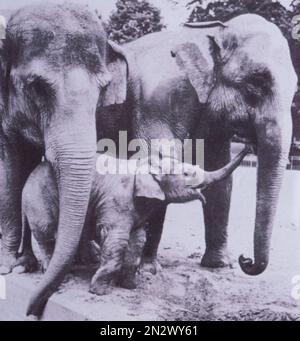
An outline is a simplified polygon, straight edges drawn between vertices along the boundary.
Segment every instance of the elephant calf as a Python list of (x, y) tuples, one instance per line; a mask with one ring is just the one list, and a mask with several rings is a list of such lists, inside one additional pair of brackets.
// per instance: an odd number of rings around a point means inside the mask
[[(135, 275), (139, 265), (146, 237), (144, 227), (147, 220), (161, 201), (168, 203), (173, 202), (182, 203), (198, 199), (204, 200), (200, 189), (226, 177), (237, 167), (248, 152), (246, 147), (234, 160), (223, 168), (214, 172), (205, 172), (198, 166), (194, 166), (169, 158), (169, 162), (152, 162), (150, 173), (148, 161), (120, 160), (104, 155), (98, 155), (96, 169), (94, 176), (92, 190), (83, 235), (93, 234), (94, 238), (100, 246), (100, 266), (93, 278), (90, 291), (99, 295), (107, 293), (112, 282), (126, 288), (135, 288)], [(51, 166), (48, 162), (42, 162), (31, 174), (24, 188), (22, 197), (23, 221), (23, 242), (21, 247), (25, 253), (32, 252), (31, 243), (31, 230), (39, 246), (44, 270), (47, 266), (53, 253), (58, 223), (59, 211), (59, 193), (54, 173)], [(126, 167), (131, 171), (125, 175), (106, 173), (105, 163), (113, 167), (118, 166)], [(172, 171), (167, 174), (163, 168), (167, 165)]]

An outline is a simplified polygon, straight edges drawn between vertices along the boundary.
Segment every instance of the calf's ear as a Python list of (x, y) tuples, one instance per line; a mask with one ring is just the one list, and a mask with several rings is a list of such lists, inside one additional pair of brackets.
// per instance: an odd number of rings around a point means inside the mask
[(158, 183), (151, 174), (137, 174), (135, 178), (135, 188), (134, 197), (137, 198), (157, 199), (158, 200), (163, 201), (166, 199), (163, 191)]

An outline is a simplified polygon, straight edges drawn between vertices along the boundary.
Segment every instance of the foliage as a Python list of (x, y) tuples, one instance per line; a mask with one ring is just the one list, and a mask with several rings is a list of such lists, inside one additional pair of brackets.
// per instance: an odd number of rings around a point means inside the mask
[(196, 21), (201, 21), (216, 20), (227, 21), (236, 16), (241, 14), (250, 13), (258, 14), (270, 21), (277, 24), (281, 29), (284, 34), (289, 40), (292, 27), (291, 18), (291, 12), (281, 5), (279, 1), (267, 0), (229, 0), (210, 2), (205, 9), (202, 6), (202, 0), (192, 2), (198, 2), (199, 4), (191, 14), (189, 19), (193, 22)]
[(154, 32), (161, 31), (164, 27), (161, 15), (160, 10), (155, 7), (145, 0), (118, 0), (116, 4), (117, 9), (111, 16), (107, 25), (108, 34), (110, 39), (120, 44), (134, 40), (146, 34)]

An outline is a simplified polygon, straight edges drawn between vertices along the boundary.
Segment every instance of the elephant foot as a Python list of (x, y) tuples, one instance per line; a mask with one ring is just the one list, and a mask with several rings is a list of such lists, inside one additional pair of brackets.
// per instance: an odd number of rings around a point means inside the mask
[(137, 285), (135, 279), (130, 278), (120, 282), (119, 286), (122, 288), (130, 290), (136, 289), (137, 287)]
[(117, 279), (116, 276), (117, 275), (114, 271), (113, 273), (109, 273), (104, 275), (100, 275), (96, 273), (92, 279), (90, 286), (89, 292), (93, 294), (95, 294), (101, 296), (110, 294), (114, 286), (116, 286)]
[(142, 262), (142, 263), (141, 267), (142, 271), (150, 273), (154, 275), (155, 275), (162, 270), (162, 268), (160, 264), (157, 259), (144, 258)]
[(111, 293), (112, 291), (112, 285), (109, 283), (105, 283), (101, 281), (96, 281), (95, 283), (91, 284), (89, 291), (90, 293), (95, 294), (99, 296), (107, 295)]
[(13, 269), (13, 273), (19, 273), (17, 274), (27, 273), (31, 273), (37, 271), (38, 267), (38, 262), (36, 258), (33, 253), (28, 253), (23, 255), (18, 258), (15, 266)]
[(118, 282), (118, 286), (120, 286), (122, 288), (131, 290), (136, 289), (137, 286), (136, 281), (136, 271), (130, 272), (132, 271), (126, 271), (124, 268), (124, 272), (121, 273)]
[(17, 262), (17, 254), (8, 252), (2, 248), (1, 247), (0, 254), (0, 275), (5, 275), (11, 273), (14, 267), (16, 266)]
[(207, 249), (202, 259), (201, 264), (202, 267), (213, 268), (217, 268), (232, 267), (232, 262), (228, 253), (227, 250), (211, 250)]

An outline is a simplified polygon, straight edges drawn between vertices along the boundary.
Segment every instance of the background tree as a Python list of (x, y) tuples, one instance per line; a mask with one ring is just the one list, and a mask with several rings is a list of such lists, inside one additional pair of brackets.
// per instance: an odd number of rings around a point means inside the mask
[(107, 25), (108, 34), (110, 39), (120, 44), (134, 40), (146, 34), (154, 32), (161, 31), (164, 27), (160, 10), (152, 5), (147, 0), (118, 0), (116, 4), (117, 9), (111, 16)]
[(295, 12), (297, 12), (297, 14), (300, 14), (300, 0), (293, 0), (291, 4), (292, 7)]
[(227, 21), (238, 15), (248, 13), (253, 13), (261, 15), (270, 21), (277, 24), (281, 29), (284, 35), (289, 39), (292, 27), (291, 18), (291, 11), (287, 10), (279, 1), (267, 0), (229, 0), (210, 2), (206, 8), (204, 8), (202, 0), (196, 0), (191, 3), (198, 3), (198, 5), (192, 12), (188, 21), (198, 21), (217, 20)]

